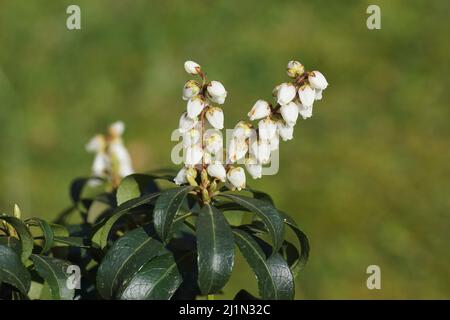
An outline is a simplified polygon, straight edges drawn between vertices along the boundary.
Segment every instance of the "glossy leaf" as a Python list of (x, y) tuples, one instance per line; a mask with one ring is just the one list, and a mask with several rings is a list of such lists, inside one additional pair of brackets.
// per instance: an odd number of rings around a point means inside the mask
[(277, 252), (280, 248), (282, 244), (284, 236), (284, 227), (283, 220), (280, 215), (276, 208), (266, 201), (261, 200), (239, 195), (231, 194), (227, 193), (223, 193), (219, 195), (227, 198), (248, 209), (253, 212), (263, 221), (267, 228), (272, 238), (274, 249), (273, 253)]
[(25, 224), (19, 219), (9, 216), (4, 215), (0, 216), (0, 220), (3, 220), (10, 224), (16, 231), (21, 241), (22, 252), (21, 257), (22, 262), (25, 263), (31, 255), (34, 245), (32, 236)]
[(154, 193), (157, 191), (157, 187), (153, 180), (155, 180), (153, 176), (142, 174), (131, 174), (123, 179), (120, 184), (117, 190), (116, 197), (118, 206), (132, 199), (137, 198), (141, 196), (146, 193)]
[(31, 277), (27, 269), (23, 265), (18, 254), (11, 248), (0, 244), (0, 284), (3, 282), (11, 285), (18, 289), (23, 295), (26, 295), (30, 287)]
[(249, 265), (254, 272), (257, 278), (259, 291), (262, 299), (271, 300), (288, 300), (293, 299), (294, 293), (294, 278), (285, 260), (277, 253), (273, 254), (268, 258), (262, 249), (260, 243), (267, 245), (263, 241), (259, 239), (260, 244), (253, 237), (243, 230), (235, 229), (233, 231), (235, 235), (236, 243)]
[(181, 284), (183, 279), (178, 269), (178, 264), (182, 262), (181, 260), (185, 259), (192, 255), (192, 253), (187, 253), (176, 260), (172, 254), (173, 253), (167, 253), (153, 259), (143, 266), (141, 270), (133, 277), (121, 295), (121, 299), (128, 300), (165, 300), (170, 299)]
[(103, 298), (114, 298), (118, 289), (124, 285), (144, 264), (156, 256), (163, 247), (162, 243), (150, 237), (143, 228), (139, 228), (125, 234), (123, 237), (116, 241), (106, 254), (99, 267), (97, 274), (97, 289)]
[(111, 217), (104, 222), (100, 230), (99, 229), (100, 234), (99, 243), (100, 247), (103, 248), (107, 246), (109, 234), (112, 228), (117, 221), (131, 210), (140, 206), (151, 203), (153, 201), (161, 194), (159, 193), (154, 193), (152, 194), (147, 194), (142, 196), (138, 198), (127, 201), (121, 205), (112, 213)]
[(305, 233), (301, 230), (293, 219), (288, 215), (286, 213), (280, 212), (284, 220), (284, 223), (290, 227), (293, 231), (297, 237), (299, 244), (299, 253), (298, 257), (291, 266), (291, 269), (294, 275), (297, 276), (298, 272), (303, 268), (309, 258), (309, 254), (310, 248), (308, 239)]
[(42, 248), (41, 253), (46, 253), (50, 250), (53, 245), (54, 237), (54, 233), (52, 228), (50, 224), (44, 220), (39, 218), (33, 218), (27, 219), (25, 222), (27, 225), (36, 226), (40, 228), (42, 232), (44, 239), (44, 243)]
[(84, 248), (89, 248), (90, 246), (90, 241), (82, 237), (54, 237), (54, 242), (57, 243), (68, 245), (73, 247)]
[(36, 254), (32, 254), (31, 259), (34, 263), (37, 273), (48, 283), (51, 293), (52, 299), (57, 300), (72, 300), (74, 295), (74, 289), (70, 289), (68, 285), (68, 279), (70, 274), (66, 272), (68, 267), (70, 266), (70, 262), (50, 257)]
[(200, 289), (203, 294), (215, 293), (219, 291), (228, 281), (232, 271), (234, 263), (234, 239), (232, 231), (222, 212), (210, 205), (206, 204), (199, 213), (196, 224), (197, 236), (198, 267), (199, 281), (199, 285)]
[(155, 204), (154, 211), (154, 221), (155, 229), (159, 237), (164, 241), (168, 240), (169, 234), (170, 233), (174, 218), (179, 209), (180, 209), (187, 194), (187, 193), (194, 188), (190, 186), (184, 186), (186, 187), (181, 187), (164, 191), (157, 200)]

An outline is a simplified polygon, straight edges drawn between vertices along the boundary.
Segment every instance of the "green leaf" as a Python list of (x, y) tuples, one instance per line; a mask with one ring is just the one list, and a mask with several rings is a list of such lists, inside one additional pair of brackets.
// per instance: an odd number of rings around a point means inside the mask
[[(234, 229), (236, 243), (251, 268), (254, 272), (257, 278), (259, 291), (262, 299), (271, 300), (291, 300), (294, 296), (294, 278), (285, 260), (277, 253), (273, 254), (268, 258), (266, 260), (266, 255), (254, 237), (242, 230)], [(260, 243), (267, 245), (266, 243), (259, 239)]]
[(304, 266), (308, 260), (310, 248), (308, 239), (305, 233), (300, 229), (296, 223), (290, 216), (283, 212), (280, 212), (284, 220), (284, 223), (290, 227), (293, 231), (297, 237), (299, 244), (299, 253), (298, 257), (291, 266), (291, 269), (294, 275), (297, 276), (299, 272)]
[(27, 219), (25, 222), (27, 225), (36, 226), (40, 228), (43, 234), (44, 240), (44, 244), (41, 251), (42, 254), (47, 253), (51, 248), (53, 246), (54, 236), (53, 230), (50, 224), (44, 220), (34, 217), (33, 218)]
[(100, 235), (99, 244), (102, 249), (108, 244), (108, 240), (109, 234), (112, 228), (117, 221), (131, 210), (140, 206), (151, 203), (155, 199), (161, 194), (159, 193), (154, 193), (152, 194), (147, 194), (142, 196), (138, 198), (127, 201), (121, 205), (115, 210), (113, 212), (110, 218), (103, 222), (102, 223), (103, 225), (100, 230)]
[(74, 296), (74, 289), (69, 289), (67, 284), (70, 274), (66, 273), (67, 269), (70, 265), (70, 263), (66, 261), (42, 255), (32, 254), (31, 259), (34, 263), (37, 273), (48, 283), (51, 293), (52, 299), (57, 300), (72, 300)]
[(114, 243), (112, 247), (108, 250), (99, 267), (97, 274), (97, 288), (102, 297), (107, 298), (114, 298), (118, 289), (124, 285), (127, 281), (132, 276), (147, 262), (156, 256), (163, 247), (162, 243), (150, 237), (143, 228), (139, 228), (125, 234), (125, 235)]
[(68, 245), (73, 247), (84, 248), (89, 248), (90, 246), (90, 241), (82, 237), (54, 237), (54, 242), (63, 244)]
[(276, 208), (266, 201), (261, 200), (239, 195), (230, 194), (226, 193), (222, 193), (219, 195), (227, 198), (248, 209), (253, 212), (263, 221), (267, 228), (272, 238), (274, 248), (273, 253), (276, 253), (281, 247), (283, 241), (284, 235), (284, 227), (283, 220)]
[(3, 236), (1, 237), (0, 238), (0, 245), (3, 245), (12, 248), (20, 257), (22, 249), (21, 248), (21, 244), (20, 240), (15, 237), (9, 236)]
[(144, 174), (131, 174), (123, 179), (120, 184), (117, 190), (116, 197), (118, 206), (125, 202), (132, 199), (140, 197), (143, 193), (153, 193), (157, 191), (157, 187), (154, 181), (154, 177)]
[(198, 267), (199, 281), (199, 285), (200, 289), (203, 294), (216, 293), (227, 283), (232, 271), (234, 263), (234, 239), (232, 231), (222, 212), (207, 203), (199, 213), (196, 224), (197, 236)]
[(30, 232), (24, 223), (20, 220), (14, 217), (3, 215), (0, 216), (0, 220), (3, 220), (10, 224), (16, 231), (21, 241), (22, 250), (21, 259), (24, 264), (27, 261), (31, 254), (33, 249), (34, 244), (33, 242), (33, 238)]
[(192, 252), (188, 252), (176, 260), (171, 253), (164, 254), (153, 259), (143, 266), (141, 270), (133, 277), (121, 295), (121, 299), (126, 300), (166, 300), (170, 299), (181, 284), (183, 279), (178, 269), (178, 265), (185, 259), (192, 255)]
[(249, 188), (244, 189), (252, 193), (254, 198), (264, 201), (268, 202), (269, 203), (273, 206), (275, 206), (274, 202), (270, 195), (264, 192)]
[(158, 235), (163, 241), (167, 241), (170, 233), (173, 220), (176, 214), (181, 207), (186, 196), (188, 192), (194, 188), (191, 186), (182, 187), (168, 190), (162, 192), (155, 204), (154, 211), (154, 221), (155, 229)]
[(0, 244), (0, 283), (4, 282), (13, 286), (19, 290), (22, 294), (26, 295), (30, 287), (31, 277), (29, 273), (22, 263), (19, 256), (12, 248)]

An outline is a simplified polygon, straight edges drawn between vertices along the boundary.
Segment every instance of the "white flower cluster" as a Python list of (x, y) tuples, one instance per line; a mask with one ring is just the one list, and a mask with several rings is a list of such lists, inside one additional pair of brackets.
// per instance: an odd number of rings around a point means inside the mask
[(179, 123), (179, 130), (183, 136), (183, 143), (185, 158), (185, 167), (179, 171), (174, 180), (177, 185), (188, 183), (192, 185), (198, 185), (196, 179), (198, 170), (202, 173), (201, 181), (205, 190), (210, 183), (208, 175), (212, 177), (214, 183), (220, 182), (227, 182), (228, 186), (240, 190), (246, 186), (246, 178), (244, 169), (233, 164), (242, 160), (247, 170), (254, 179), (262, 178), (262, 166), (270, 162), (271, 153), (279, 148), (279, 140), (287, 141), (293, 139), (293, 130), (298, 118), (299, 114), (305, 119), (312, 117), (313, 101), (322, 99), (322, 92), (328, 85), (324, 76), (318, 71), (306, 72), (302, 64), (297, 61), (290, 61), (287, 66), (287, 74), (293, 81), (280, 84), (274, 89), (273, 94), (277, 100), (275, 107), (265, 100), (257, 100), (248, 114), (250, 121), (259, 120), (256, 130), (251, 122), (241, 121), (234, 127), (224, 166), (222, 159), (223, 155), (223, 143), (222, 134), (219, 130), (223, 129), (224, 117), (222, 110), (213, 104), (224, 104), (228, 92), (219, 81), (208, 81), (200, 66), (192, 61), (185, 61), (185, 69), (188, 74), (197, 75), (201, 78), (201, 82), (190, 80), (185, 84), (183, 91), (183, 99), (187, 101), (187, 110), (181, 117)]
[(113, 123), (109, 126), (107, 135), (98, 134), (92, 138), (86, 146), (87, 152), (96, 153), (92, 167), (92, 175), (96, 177), (106, 178), (110, 178), (113, 180), (117, 180), (129, 175), (134, 172), (132, 165), (131, 158), (123, 142), (122, 136), (126, 127), (123, 122), (118, 121)]

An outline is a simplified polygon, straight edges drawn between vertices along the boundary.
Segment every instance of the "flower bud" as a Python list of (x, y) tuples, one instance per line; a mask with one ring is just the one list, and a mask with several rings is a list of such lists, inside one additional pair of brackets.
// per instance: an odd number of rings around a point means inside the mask
[(186, 169), (186, 178), (187, 180), (191, 186), (196, 186), (198, 185), (195, 179), (196, 179), (197, 175), (197, 170), (195, 168), (191, 167), (190, 167)]
[(223, 139), (221, 133), (215, 130), (208, 130), (205, 134), (205, 145), (208, 152), (215, 154), (220, 152), (223, 148)]
[(125, 129), (125, 126), (123, 122), (122, 121), (118, 121), (113, 123), (109, 126), (108, 131), (111, 136), (111, 137), (116, 138), (122, 136)]
[(249, 138), (252, 134), (253, 130), (252, 128), (253, 126), (251, 124), (244, 121), (239, 121), (241, 122), (238, 122), (233, 130), (233, 132), (232, 137), (235, 138), (240, 139), (244, 139)]
[(188, 80), (190, 81), (187, 81), (183, 89), (183, 100), (188, 100), (193, 97), (197, 95), (200, 92), (201, 88), (199, 83), (193, 80)]
[(287, 141), (293, 139), (293, 133), (294, 127), (292, 126), (290, 126), (282, 121), (277, 121), (277, 127), (279, 135), (282, 139), (283, 141)]
[(199, 145), (196, 145), (186, 148), (185, 153), (186, 151), (185, 160), (185, 164), (188, 165), (195, 165), (199, 163), (202, 159), (203, 155), (203, 151), (201, 147)]
[(225, 182), (226, 178), (226, 171), (224, 167), (220, 161), (214, 161), (213, 163), (208, 166), (207, 171), (209, 175), (220, 180), (220, 181)]
[(217, 107), (210, 107), (206, 112), (206, 117), (208, 121), (215, 129), (219, 129), (219, 130), (223, 129), (224, 123), (224, 117), (222, 109), (221, 109)]
[(248, 145), (245, 139), (243, 139), (233, 138), (230, 143), (229, 148), (229, 158), (232, 163), (244, 158), (248, 151)]
[(300, 99), (302, 105), (306, 107), (310, 107), (313, 105), (315, 98), (315, 91), (310, 86), (306, 84), (299, 88), (298, 93), (298, 95)]
[(276, 123), (272, 120), (269, 118), (265, 118), (267, 119), (260, 120), (258, 124), (258, 126), (259, 138), (263, 140), (270, 140), (276, 132)]
[(198, 144), (200, 141), (200, 131), (194, 128), (183, 134), (183, 146), (186, 148), (193, 145)]
[(263, 100), (258, 100), (254, 105), (251, 110), (248, 114), (250, 121), (252, 121), (264, 118), (270, 115), (271, 114), (271, 110), (268, 102), (267, 102)]
[(184, 166), (177, 174), (175, 178), (173, 180), (175, 184), (180, 185), (187, 183), (188, 183), (187, 177), (186, 174), (186, 169)]
[(219, 104), (223, 104), (227, 95), (227, 92), (224, 87), (220, 82), (216, 81), (211, 81), (207, 86), (207, 93), (210, 100), (214, 102)]
[(197, 95), (188, 100), (187, 107), (187, 111), (188, 117), (192, 118), (190, 119), (195, 119), (202, 111), (205, 106), (205, 102), (202, 98)]
[(106, 142), (104, 136), (100, 134), (94, 136), (86, 145), (85, 147), (87, 152), (94, 153), (104, 152), (104, 151), (106, 147)]
[(311, 71), (308, 76), (308, 80), (312, 88), (317, 89), (323, 90), (327, 88), (328, 84), (327, 80), (325, 78), (321, 72), (317, 71)]
[(201, 69), (200, 65), (193, 61), (186, 61), (184, 64), (185, 71), (189, 74), (194, 75), (196, 75), (200, 73)]
[(194, 127), (197, 121), (188, 117), (187, 112), (184, 112), (180, 118), (179, 123), (179, 129), (180, 133), (184, 133), (188, 131)]
[(239, 190), (245, 188), (246, 183), (246, 179), (244, 170), (240, 167), (233, 167), (228, 171), (227, 176), (227, 177), (229, 181), (233, 186)]
[(304, 67), (300, 62), (296, 61), (292, 60), (294, 61), (289, 61), (287, 65), (287, 75), (292, 78), (295, 78), (300, 75), (304, 73)]
[(288, 103), (292, 101), (295, 97), (296, 93), (296, 89), (294, 85), (290, 83), (284, 83), (280, 85), (280, 86), (277, 93), (277, 102), (281, 105), (283, 105)]
[(311, 106), (307, 107), (301, 104), (298, 105), (299, 109), (299, 113), (302, 117), (304, 119), (310, 118), (312, 115), (313, 110), (313, 106)]
[(295, 126), (298, 116), (299, 113), (297, 104), (293, 102), (281, 106), (280, 111), (281, 114), (286, 123), (291, 126)]
[(249, 172), (253, 179), (257, 179), (262, 177), (262, 165), (258, 163), (257, 163), (256, 159), (252, 158), (247, 158), (245, 163), (247, 171)]

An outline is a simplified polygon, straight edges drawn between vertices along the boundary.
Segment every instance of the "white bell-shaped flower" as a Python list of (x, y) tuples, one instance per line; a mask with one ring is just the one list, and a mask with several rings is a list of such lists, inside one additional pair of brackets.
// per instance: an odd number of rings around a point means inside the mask
[(105, 138), (103, 135), (99, 134), (95, 136), (86, 144), (85, 148), (87, 152), (93, 153), (97, 153), (102, 152), (104, 151), (106, 147), (106, 143)]
[(198, 164), (201, 162), (203, 155), (203, 151), (200, 145), (194, 145), (190, 146), (185, 149), (185, 164), (191, 166)]
[(206, 117), (208, 121), (215, 129), (219, 129), (219, 130), (223, 129), (224, 125), (224, 115), (222, 110), (218, 107), (209, 107), (207, 111), (206, 112)]
[(281, 114), (286, 123), (290, 125), (290, 126), (294, 126), (296, 123), (298, 116), (299, 113), (297, 104), (293, 102), (289, 103), (281, 106), (280, 111)]
[(193, 61), (186, 61), (184, 64), (185, 71), (189, 74), (194, 75), (196, 75), (200, 73), (201, 69), (200, 65)]
[(134, 173), (131, 158), (125, 146), (120, 138), (117, 138), (112, 140), (109, 144), (108, 150), (110, 155), (112, 159), (116, 161), (118, 166), (118, 174), (120, 177), (124, 177)]
[(244, 158), (248, 151), (248, 144), (246, 140), (245, 139), (233, 138), (230, 143), (229, 145), (228, 152), (229, 159), (232, 163)]
[(188, 100), (193, 97), (197, 95), (198, 95), (201, 89), (200, 85), (197, 81), (193, 80), (188, 80), (190, 81), (187, 81), (183, 89), (183, 100)]
[(211, 81), (207, 86), (207, 95), (210, 100), (214, 102), (219, 104), (223, 104), (226, 98), (227, 94), (227, 92), (222, 84), (218, 81)]
[(262, 164), (266, 164), (270, 162), (271, 150), (270, 141), (268, 140), (260, 140), (258, 141), (253, 141), (251, 145), (250, 152), (250, 156), (255, 158), (258, 162)]
[(207, 172), (209, 175), (220, 180), (220, 181), (225, 182), (226, 178), (226, 171), (223, 165), (220, 161), (215, 161), (208, 165)]
[(277, 134), (275, 134), (271, 139), (269, 142), (271, 152), (272, 151), (274, 151), (279, 149), (279, 135)]
[(190, 119), (195, 119), (202, 111), (205, 106), (205, 102), (202, 98), (197, 95), (188, 100), (187, 107), (187, 111), (188, 117), (192, 118)]
[(200, 143), (200, 131), (195, 128), (190, 129), (190, 130), (183, 134), (183, 146), (186, 148)]
[(94, 159), (92, 166), (92, 176), (99, 177), (105, 177), (109, 171), (110, 165), (109, 157), (104, 153), (100, 152), (101, 153), (97, 153)]
[(187, 176), (187, 170), (184, 166), (177, 174), (175, 178), (173, 180), (175, 184), (180, 185), (187, 183), (188, 183)]
[(184, 133), (188, 131), (193, 128), (196, 125), (197, 121), (196, 119), (192, 119), (188, 116), (187, 112), (184, 112), (180, 118), (179, 123), (179, 129), (180, 133)]
[(242, 139), (245, 139), (250, 137), (254, 131), (251, 124), (244, 121), (239, 121), (241, 122), (238, 122), (233, 130), (232, 138)]
[(295, 98), (296, 94), (296, 90), (295, 86), (291, 83), (284, 83), (279, 86), (277, 93), (277, 101), (281, 106), (290, 102)]
[(289, 61), (287, 65), (287, 75), (292, 78), (295, 78), (300, 75), (304, 73), (304, 67), (300, 62), (293, 60), (294, 61)]
[(223, 140), (222, 135), (219, 131), (215, 130), (208, 130), (205, 134), (205, 146), (208, 152), (212, 153), (213, 154), (220, 153), (223, 148)]
[(122, 136), (124, 132), (125, 128), (125, 124), (121, 121), (116, 121), (109, 126), (108, 129), (109, 134), (114, 138)]
[(276, 130), (277, 128), (276, 124), (273, 120), (269, 118), (265, 118), (265, 119), (259, 121), (258, 126), (259, 138), (263, 140), (269, 140), (276, 134)]
[(228, 180), (233, 186), (239, 190), (245, 188), (246, 184), (246, 177), (243, 168), (239, 167), (233, 167), (228, 170), (227, 176)]
[(324, 90), (319, 89), (315, 89), (315, 100), (321, 100), (322, 98), (322, 91)]
[(322, 73), (318, 71), (311, 71), (308, 76), (308, 80), (312, 88), (317, 89), (324, 90), (327, 88), (328, 84), (327, 80), (326, 79)]
[(256, 159), (252, 157), (246, 159), (245, 164), (247, 171), (249, 172), (253, 179), (257, 179), (262, 177), (262, 165), (256, 161)]
[(293, 135), (294, 127), (289, 125), (286, 123), (280, 120), (281, 121), (277, 121), (277, 125), (278, 133), (281, 138), (283, 141), (287, 141), (293, 139)]
[(307, 119), (311, 117), (312, 117), (313, 108), (312, 104), (311, 106), (304, 106), (303, 104), (299, 104), (298, 107), (299, 113), (302, 117), (303, 119)]
[(298, 93), (298, 95), (300, 99), (302, 105), (306, 107), (311, 107), (313, 104), (315, 100), (315, 90), (310, 86), (306, 84), (299, 88)]
[(251, 110), (248, 114), (250, 121), (258, 120), (266, 117), (270, 115), (271, 113), (271, 109), (269, 103), (263, 100), (258, 100), (254, 105)]

